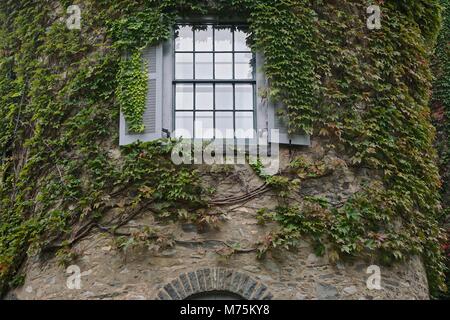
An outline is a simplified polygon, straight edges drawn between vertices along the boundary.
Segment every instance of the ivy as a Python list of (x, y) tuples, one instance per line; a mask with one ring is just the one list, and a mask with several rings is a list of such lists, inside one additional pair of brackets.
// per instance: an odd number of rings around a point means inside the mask
[[(262, 210), (259, 214), (260, 223), (276, 221), (279, 228), (260, 245), (260, 255), (275, 248), (295, 247), (302, 236), (311, 236), (319, 254), (328, 250), (333, 257), (374, 255), (390, 263), (418, 253), (424, 257), (433, 294), (444, 289), (444, 262), (441, 247), (443, 233), (438, 224), (440, 216), (440, 182), (433, 145), (434, 129), (431, 125), (429, 103), (432, 79), (429, 64), (440, 23), (440, 7), (437, 0), (400, 1), (388, 0), (380, 4), (383, 12), (382, 30), (369, 31), (366, 26), (367, 1), (245, 0), (187, 1), (124, 0), (113, 4), (105, 0), (85, 0), (81, 2), (83, 16), (82, 31), (69, 31), (60, 20), (69, 1), (39, 2), (4, 0), (0, 4), (0, 291), (4, 293), (10, 285), (18, 284), (22, 278), (17, 272), (28, 253), (57, 247), (60, 260), (64, 263), (74, 255), (70, 250), (75, 225), (90, 229), (99, 225), (103, 216), (113, 208), (119, 212), (114, 221), (118, 225), (144, 207), (160, 219), (171, 221), (186, 219), (204, 222), (210, 189), (202, 184), (199, 172), (189, 167), (175, 167), (170, 161), (170, 150), (174, 141), (136, 144), (122, 148), (117, 148), (119, 110), (123, 111), (131, 132), (141, 132), (147, 85), (147, 77), (141, 56), (142, 49), (168, 39), (176, 17), (225, 14), (245, 17), (250, 27), (250, 45), (265, 55), (264, 71), (271, 85), (267, 92), (258, 92), (262, 97), (284, 106), (280, 112), (288, 120), (290, 132), (306, 132), (326, 142), (325, 148), (339, 154), (344, 164), (296, 159), (287, 172), (275, 177), (262, 177), (280, 199), (276, 210)], [(301, 205), (291, 203), (290, 196), (307, 179), (316, 179), (332, 173), (341, 164), (353, 168), (367, 168), (380, 174), (381, 178), (338, 206), (322, 198), (306, 197)], [(448, 118), (448, 15), (436, 54), (440, 64), (434, 100), (442, 105)], [(154, 245), (148, 240), (161, 237), (153, 231), (118, 238), (118, 247), (127, 248), (135, 244)], [(117, 236), (115, 226), (105, 229)]]
[[(439, 165), (443, 182), (441, 192), (443, 200), (444, 212), (442, 221), (445, 226), (447, 222), (447, 235), (448, 233), (448, 218), (450, 210), (450, 204), (449, 200), (450, 190), (450, 101), (450, 46), (449, 42), (450, 34), (450, 2), (447, 0), (442, 0), (441, 3), (444, 9), (442, 29), (439, 35), (433, 62), (433, 70), (436, 77), (433, 88), (433, 93), (432, 106), (434, 114), (434, 122), (437, 128), (437, 137), (436, 142), (439, 155)], [(447, 260), (447, 268), (450, 267), (450, 248), (447, 238), (447, 243), (443, 246), (446, 250)], [(449, 285), (450, 276), (447, 269), (447, 286)]]
[(302, 132), (311, 133), (313, 124), (318, 118), (318, 110), (314, 107), (317, 103), (317, 94), (319, 82), (314, 72), (314, 64), (313, 49), (316, 45), (315, 40), (314, 21), (317, 17), (316, 12), (308, 5), (308, 1), (271, 1), (257, 2), (250, 17), (250, 23), (255, 49), (263, 53), (266, 60), (264, 70), (270, 83), (270, 91), (261, 94), (271, 101), (282, 101), (286, 109), (278, 111), (279, 115), (287, 119), (290, 132)]
[(433, 99), (432, 104), (434, 108), (436, 123), (440, 135), (438, 141), (439, 142), (438, 149), (440, 152), (440, 164), (443, 171), (444, 184), (443, 189), (444, 194), (447, 194), (447, 190), (450, 190), (448, 172), (448, 166), (450, 159), (450, 145), (449, 141), (450, 137), (450, 125), (448, 121), (450, 118), (450, 46), (448, 41), (450, 34), (450, 2), (443, 0), (442, 4), (445, 10), (444, 15), (443, 27), (439, 36), (438, 43), (436, 50), (433, 68), (436, 75), (436, 79), (434, 84)]
[(117, 79), (118, 84), (116, 94), (120, 106), (126, 120), (129, 131), (135, 133), (142, 133), (145, 129), (142, 119), (146, 108), (146, 97), (148, 89), (148, 75), (146, 63), (143, 63), (142, 57), (140, 51), (134, 51), (129, 59), (124, 59), (120, 64), (120, 68)]
[(125, 52), (129, 50), (143, 49), (150, 45), (154, 45), (159, 43), (164, 40), (168, 39), (171, 34), (170, 26), (173, 22), (173, 14), (166, 14), (155, 8), (148, 8), (135, 14), (131, 14), (121, 17), (118, 21), (110, 22), (110, 30), (114, 44), (118, 49)]

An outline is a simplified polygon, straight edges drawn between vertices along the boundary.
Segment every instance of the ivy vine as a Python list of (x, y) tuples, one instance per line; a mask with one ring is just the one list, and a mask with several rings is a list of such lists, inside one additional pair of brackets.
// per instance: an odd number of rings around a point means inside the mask
[[(291, 132), (307, 132), (326, 141), (326, 147), (340, 154), (346, 165), (353, 168), (367, 168), (381, 173), (381, 178), (339, 206), (325, 199), (306, 197), (301, 205), (289, 202), (289, 194), (300, 188), (299, 181), (323, 176), (325, 170), (333, 170), (334, 164), (308, 162), (300, 158), (291, 164), (289, 171), (274, 177), (262, 177), (268, 187), (279, 193), (279, 206), (274, 210), (262, 210), (259, 214), (260, 223), (276, 220), (280, 229), (259, 246), (260, 256), (276, 247), (294, 247), (302, 236), (312, 236), (319, 253), (324, 253), (325, 244), (331, 244), (330, 254), (337, 258), (347, 255), (376, 255), (389, 262), (403, 259), (415, 253), (424, 257), (433, 294), (444, 289), (443, 233), (438, 224), (441, 215), (439, 190), (440, 182), (433, 145), (434, 129), (431, 125), (429, 103), (432, 79), (429, 63), (441, 22), (439, 0), (379, 1), (383, 11), (382, 30), (371, 31), (366, 28), (367, 1), (246, 0), (184, 1), (124, 0), (113, 4), (105, 0), (82, 0), (83, 23), (81, 31), (68, 31), (60, 17), (64, 16), (68, 1), (37, 2), (6, 0), (0, 3), (0, 293), (22, 280), (18, 270), (29, 253), (57, 248), (62, 261), (71, 256), (69, 247), (94, 228), (117, 235), (115, 228), (148, 207), (158, 218), (168, 220), (191, 219), (199, 223), (210, 222), (203, 212), (208, 206), (212, 190), (202, 184), (199, 174), (194, 168), (173, 166), (168, 158), (172, 141), (137, 144), (117, 149), (119, 109), (123, 110), (132, 131), (142, 132), (142, 115), (147, 82), (143, 72), (140, 50), (168, 39), (177, 17), (230, 13), (246, 17), (251, 32), (250, 43), (253, 49), (261, 51), (266, 58), (264, 70), (270, 82), (270, 91), (261, 94), (286, 106), (282, 113), (288, 119)], [(437, 85), (437, 96), (448, 110), (448, 77), (442, 76)], [(102, 225), (102, 217), (113, 208), (121, 212), (112, 225)], [(438, 48), (439, 59), (448, 67), (448, 44)], [(155, 230), (145, 232), (147, 239), (155, 239)], [(124, 52), (132, 52), (130, 60), (122, 60)], [(123, 247), (128, 243), (125, 238), (119, 238)]]
[(143, 117), (146, 107), (146, 99), (148, 88), (148, 67), (147, 63), (143, 61), (141, 51), (135, 50), (128, 59), (124, 59), (121, 61), (117, 80), (118, 84), (116, 94), (117, 98), (128, 127), (128, 130), (133, 133), (142, 133), (145, 129), (143, 122)]
[[(448, 223), (448, 219), (450, 215), (450, 120), (450, 45), (449, 41), (450, 35), (450, 2), (447, 0), (442, 0), (441, 3), (444, 9), (443, 18), (442, 29), (439, 36), (435, 54), (433, 61), (433, 70), (436, 77), (433, 87), (433, 94), (432, 105), (434, 116), (434, 122), (437, 128), (437, 137), (436, 142), (439, 155), (439, 165), (443, 183), (441, 191), (443, 201), (444, 213), (442, 218), (442, 222), (447, 228), (447, 235), (449, 234)], [(444, 246), (447, 257), (447, 285), (448, 287), (450, 278), (448, 266), (450, 268), (450, 249), (449, 238)]]

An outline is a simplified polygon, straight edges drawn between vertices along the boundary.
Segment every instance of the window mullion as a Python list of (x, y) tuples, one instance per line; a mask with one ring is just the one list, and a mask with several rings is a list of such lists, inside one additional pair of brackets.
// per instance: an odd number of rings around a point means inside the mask
[(213, 83), (213, 134), (214, 140), (216, 137), (216, 83)]
[(212, 43), (213, 47), (212, 53), (213, 59), (213, 79), (216, 79), (215, 64), (215, 30), (214, 26), (212, 27), (213, 35)]
[(235, 33), (234, 26), (232, 26), (232, 59), (232, 78), (234, 81), (236, 77), (235, 76)]
[(196, 47), (195, 35), (195, 31), (193, 28), (193, 48), (194, 50), (192, 54), (193, 56), (193, 78), (196, 79), (196, 55), (195, 51)]
[(196, 96), (197, 84), (193, 84), (193, 122), (194, 120), (193, 127), (193, 137), (196, 138), (196, 108), (197, 110), (196, 101)]
[(233, 95), (233, 125), (234, 137), (236, 140), (236, 96), (235, 94), (236, 90), (236, 86), (234, 82), (232, 85)]

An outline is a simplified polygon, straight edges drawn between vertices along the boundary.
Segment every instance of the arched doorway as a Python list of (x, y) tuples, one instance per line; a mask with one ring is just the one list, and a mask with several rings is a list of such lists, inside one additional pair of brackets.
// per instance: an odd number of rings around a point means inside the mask
[(211, 267), (181, 273), (178, 277), (167, 283), (156, 293), (156, 299), (161, 300), (183, 300), (187, 299), (204, 300), (272, 300), (273, 296), (268, 287), (256, 278), (237, 270), (223, 268)]
[(202, 292), (194, 294), (186, 298), (185, 300), (246, 300), (241, 296), (237, 294), (227, 291), (211, 291), (209, 292)]

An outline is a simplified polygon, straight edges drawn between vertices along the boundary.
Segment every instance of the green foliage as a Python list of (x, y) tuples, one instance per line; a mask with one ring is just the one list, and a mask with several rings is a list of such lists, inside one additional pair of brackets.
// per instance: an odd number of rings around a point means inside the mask
[(450, 188), (450, 171), (449, 163), (450, 159), (450, 87), (450, 46), (449, 42), (450, 32), (450, 2), (446, 0), (441, 0), (442, 4), (445, 10), (444, 12), (443, 27), (439, 37), (435, 55), (434, 71), (436, 78), (433, 89), (433, 99), (432, 103), (434, 107), (437, 117), (436, 122), (438, 130), (441, 135), (438, 140), (438, 148), (440, 152), (440, 164), (443, 171), (444, 184), (443, 189), (443, 193), (446, 194)]
[[(104, 24), (133, 2), (123, 3), (124, 7), (116, 8), (105, 1), (84, 1), (83, 6), (83, 32), (67, 30), (64, 23), (53, 19), (54, 11), (47, 3), (31, 4), (20, 1), (5, 1), (0, 4), (0, 42), (1, 142), (0, 227), (0, 291), (4, 292), (29, 251), (41, 250), (56, 240), (69, 238), (73, 225), (99, 220), (117, 196), (128, 199), (121, 209), (125, 210), (144, 201), (151, 201), (161, 215), (177, 216), (179, 208), (189, 209), (204, 206), (203, 193), (196, 172), (189, 169), (172, 165), (170, 158), (171, 143), (133, 146), (123, 149), (119, 160), (111, 152), (111, 142), (118, 140), (117, 128), (119, 109), (115, 95), (128, 94), (137, 84), (142, 96), (130, 99), (133, 116), (137, 114), (136, 107), (143, 105), (144, 79), (138, 54), (134, 54), (130, 70), (122, 67), (122, 52), (111, 44), (110, 38), (97, 35), (111, 33)], [(66, 264), (73, 256), (68, 248), (64, 247), (56, 253), (60, 261)], [(150, 193), (145, 188), (148, 184), (156, 191)], [(128, 83), (120, 82), (122, 91), (118, 92), (119, 82), (125, 79)], [(130, 83), (134, 79), (139, 81)]]
[(117, 80), (118, 84), (116, 94), (118, 101), (127, 123), (129, 131), (135, 133), (142, 133), (145, 129), (142, 120), (146, 105), (146, 97), (148, 89), (148, 75), (146, 63), (143, 63), (140, 51), (136, 50), (129, 59), (124, 59), (120, 64), (120, 68)]
[(64, 267), (68, 267), (71, 264), (76, 260), (78, 256), (76, 252), (74, 252), (70, 246), (67, 246), (60, 249), (56, 252), (55, 256), (58, 262), (58, 264)]
[(170, 236), (168, 237), (160, 236), (162, 235), (158, 231), (148, 227), (146, 227), (141, 231), (133, 233), (129, 236), (120, 236), (115, 239), (115, 243), (117, 248), (126, 254), (130, 251), (138, 249), (144, 249), (155, 252), (170, 248), (174, 245), (174, 241)]
[[(142, 116), (147, 82), (139, 52), (148, 45), (156, 44), (168, 38), (176, 17), (212, 14), (246, 16), (251, 30), (250, 44), (265, 55), (264, 70), (270, 83), (270, 90), (260, 93), (263, 97), (284, 104), (283, 116), (289, 120), (290, 132), (304, 131), (329, 139), (329, 145), (350, 159), (347, 165), (367, 167), (383, 173), (382, 181), (357, 194), (342, 206), (335, 206), (323, 199), (307, 198), (302, 206), (289, 203), (289, 192), (298, 187), (299, 180), (324, 176), (329, 168), (320, 163), (297, 162), (291, 166), (296, 176), (261, 177), (281, 196), (277, 210), (261, 212), (260, 222), (275, 220), (281, 228), (265, 242), (261, 253), (274, 247), (288, 248), (297, 245), (301, 236), (312, 235), (319, 253), (324, 253), (324, 240), (331, 241), (335, 255), (378, 254), (388, 261), (401, 259), (411, 254), (422, 254), (426, 261), (430, 284), (434, 292), (443, 286), (443, 260), (440, 244), (442, 233), (438, 226), (440, 181), (436, 165), (436, 154), (432, 147), (434, 130), (430, 123), (429, 101), (432, 78), (428, 64), (440, 21), (438, 0), (399, 1), (388, 0), (383, 3), (382, 30), (370, 31), (366, 28), (366, 1), (247, 0), (185, 1), (126, 0), (122, 1), (86, 0), (82, 2), (83, 22), (81, 31), (68, 31), (60, 20), (65, 10), (55, 12), (51, 2), (4, 0), (0, 5), (0, 291), (5, 292), (29, 250), (39, 250), (59, 239), (68, 239), (73, 225), (98, 221), (117, 199), (126, 199), (117, 207), (125, 212), (149, 201), (151, 210), (161, 217), (198, 216), (197, 210), (206, 207), (205, 190), (196, 171), (188, 167), (175, 167), (169, 160), (170, 141), (134, 145), (116, 149), (119, 108), (123, 110), (132, 131), (142, 132)], [(448, 70), (444, 66), (436, 91), (440, 101), (448, 100)], [(134, 243), (148, 243), (150, 235), (122, 238), (121, 247), (132, 247)], [(438, 50), (442, 61), (448, 61), (448, 45), (444, 43)], [(68, 251), (60, 251), (61, 260), (66, 260)], [(125, 52), (131, 53), (131, 59), (121, 60)], [(60, 1), (62, 10), (68, 1)]]
[(313, 42), (316, 37), (314, 25), (317, 15), (313, 8), (307, 3), (311, 1), (255, 1), (255, 7), (251, 10), (250, 21), (254, 48), (263, 53), (266, 60), (264, 70), (270, 83), (270, 90), (266, 93), (262, 93), (266, 99), (282, 102), (285, 108), (280, 115), (288, 119), (290, 132), (312, 132), (313, 123), (319, 119), (318, 110), (314, 107), (317, 103), (317, 93), (319, 85), (319, 80), (314, 73), (314, 65), (313, 49), (317, 44)]
[[(430, 123), (430, 111), (428, 106), (432, 79), (428, 62), (432, 52), (431, 44), (436, 36), (436, 24), (440, 19), (438, 1), (417, 1), (415, 5), (424, 7), (412, 13), (405, 9), (405, 2), (385, 1), (382, 7), (383, 13), (382, 30), (370, 32), (365, 31), (364, 19), (355, 19), (350, 12), (352, 6), (355, 11), (363, 12), (364, 4), (354, 4), (345, 9), (328, 5), (323, 8), (327, 17), (333, 13), (338, 18), (324, 22), (323, 39), (329, 43), (319, 55), (325, 69), (331, 76), (328, 86), (323, 86), (322, 91), (332, 108), (325, 112), (328, 122), (323, 133), (334, 136), (348, 145), (353, 152), (352, 163), (383, 171), (383, 187), (380, 192), (366, 194), (367, 203), (381, 213), (401, 219), (405, 233), (403, 247), (415, 253), (420, 245), (428, 268), (429, 279), (432, 288), (443, 287), (443, 257), (440, 244), (444, 235), (436, 222), (441, 213), (439, 194), (440, 181), (436, 165), (436, 153), (433, 148), (434, 130)], [(422, 12), (427, 16), (427, 23), (423, 22)], [(390, 211), (384, 208), (388, 202)], [(340, 34), (347, 34), (344, 40)]]
[[(443, 200), (444, 211), (443, 218), (445, 224), (450, 216), (450, 119), (450, 45), (449, 41), (450, 37), (450, 1), (446, 0), (440, 0), (444, 9), (442, 29), (439, 36), (434, 59), (433, 70), (436, 77), (433, 88), (433, 96), (432, 105), (438, 134), (436, 143), (439, 154), (439, 165), (443, 182), (441, 192)], [(445, 246), (447, 258), (447, 286), (450, 286), (450, 249), (449, 240), (448, 238)], [(448, 291), (445, 297), (449, 298)]]
[(159, 142), (155, 143), (137, 144), (124, 147), (123, 152), (124, 161), (119, 178), (115, 183), (130, 186), (132, 192), (134, 188), (145, 196), (150, 196), (156, 201), (165, 204), (164, 209), (168, 211), (168, 206), (172, 208), (175, 204), (177, 209), (181, 208), (196, 207), (200, 208), (206, 205), (206, 200), (202, 198), (205, 194), (197, 171), (187, 166), (180, 166), (174, 165), (170, 159), (171, 151), (176, 141), (166, 141), (162, 146)]
[(114, 42), (114, 46), (125, 52), (129, 50), (143, 49), (150, 45), (157, 44), (164, 40), (168, 39), (171, 34), (170, 26), (173, 21), (172, 15), (165, 14), (156, 8), (148, 8), (135, 14), (131, 14), (123, 16), (119, 19), (111, 23), (111, 28), (112, 38)]

